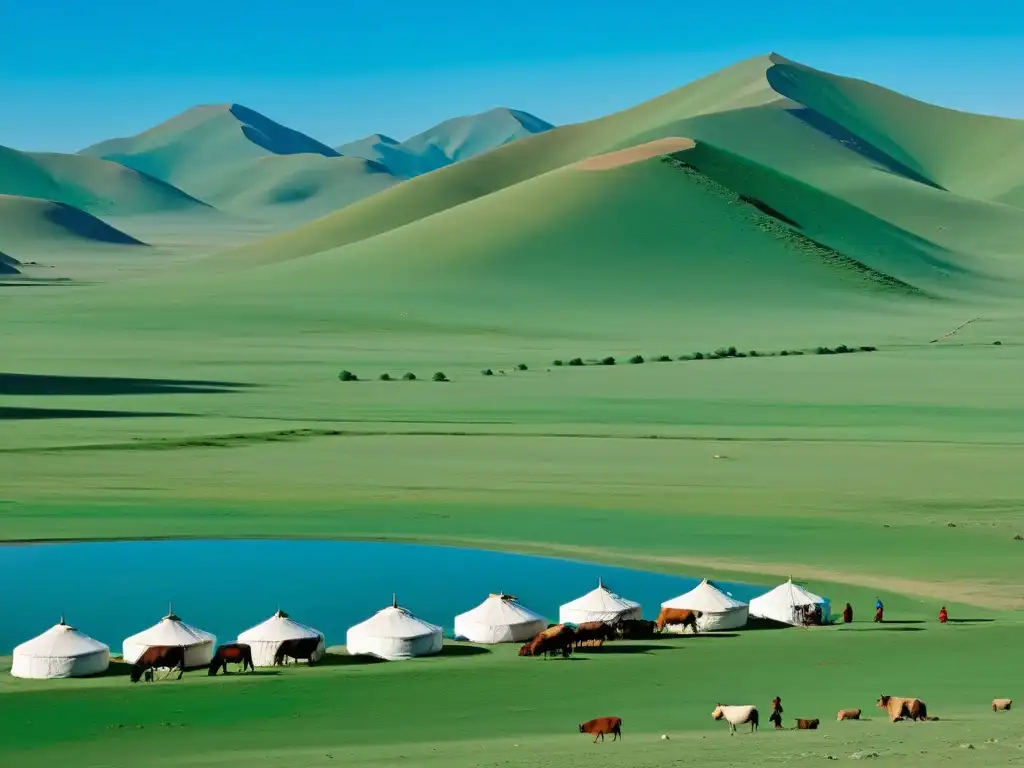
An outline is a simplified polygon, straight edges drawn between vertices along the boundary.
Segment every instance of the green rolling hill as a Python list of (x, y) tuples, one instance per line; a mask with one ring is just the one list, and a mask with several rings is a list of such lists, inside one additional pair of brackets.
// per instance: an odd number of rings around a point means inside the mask
[[(287, 329), (426, 328), (465, 332), (596, 334), (606, 338), (668, 336), (678, 327), (765, 330), (754, 318), (763, 314), (791, 338), (819, 331), (831, 316), (843, 327), (919, 312), (959, 313), (956, 306), (1006, 301), (1019, 295), (1024, 274), (1016, 249), (1024, 234), (1024, 211), (981, 195), (978, 185), (989, 177), (986, 167), (959, 170), (959, 188), (914, 157), (899, 133), (884, 133), (910, 99), (859, 84), (886, 105), (845, 116), (828, 106), (850, 81), (772, 55), (748, 60), (644, 104), (588, 123), (547, 130), (411, 179), (291, 231), (194, 263), (186, 273), (163, 275), (144, 291), (146, 322), (154, 326)], [(113, 289), (95, 294), (114, 318), (131, 309), (143, 291)], [(959, 141), (1005, 135), (1005, 121), (978, 117)], [(240, 184), (233, 196), (266, 194), (259, 184)], [(960, 118), (951, 112), (945, 135), (955, 136)], [(315, 155), (311, 162), (340, 162)]]
[(4, 274), (8, 275), (19, 274), (20, 271), (17, 267), (21, 264), (17, 260), (1, 252), (0, 253), (0, 274)]
[(206, 207), (202, 203), (167, 183), (116, 163), (93, 157), (55, 153), (28, 153), (0, 146), (0, 194), (37, 198), (68, 204), (92, 214), (122, 216), (170, 211), (185, 212)]
[(125, 246), (145, 246), (142, 242), (113, 227), (92, 215), (67, 204), (34, 198), (0, 195), (0, 250), (15, 252), (38, 253), (79, 249), (108, 250)]

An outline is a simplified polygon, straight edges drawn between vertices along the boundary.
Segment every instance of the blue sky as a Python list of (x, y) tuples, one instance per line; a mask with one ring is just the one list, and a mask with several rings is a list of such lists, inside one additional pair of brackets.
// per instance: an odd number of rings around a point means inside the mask
[(0, 6), (0, 144), (33, 150), (73, 151), (98, 140), (138, 132), (198, 103), (239, 102), (332, 145), (378, 131), (402, 139), (448, 117), (500, 106), (516, 107), (558, 124), (592, 118), (643, 101), (741, 59), (773, 51), (815, 67), (869, 80), (948, 107), (1024, 118), (1024, 0), (986, 0), (956, 5), (939, 0), (861, 0), (842, 5), (816, 0), (721, 0), (709, 3), (651, 0), (641, 3), (571, 0), (507, 3), (500, 0), (374, 3), (262, 0), (151, 0), (148, 4), (125, 0), (13, 2)]

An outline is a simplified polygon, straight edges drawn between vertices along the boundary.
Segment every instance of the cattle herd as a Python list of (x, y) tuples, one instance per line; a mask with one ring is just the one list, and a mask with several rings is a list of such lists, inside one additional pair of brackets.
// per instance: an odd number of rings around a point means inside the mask
[(637, 619), (621, 620), (611, 623), (596, 621), (583, 623), (576, 625), (563, 623), (550, 625), (521, 647), (518, 656), (569, 657), (574, 650), (583, 647), (601, 647), (605, 642), (615, 640), (633, 640), (650, 639), (669, 625), (678, 625), (690, 629), (695, 635), (698, 631), (696, 620), (702, 615), (699, 611), (663, 609), (657, 621)]
[[(928, 715), (926, 703), (918, 698), (881, 695), (876, 702), (876, 707), (884, 710), (892, 723), (905, 720), (920, 721), (935, 721), (939, 718)], [(713, 720), (726, 720), (731, 735), (736, 734), (737, 726), (749, 724), (751, 733), (759, 729), (759, 709), (754, 705), (729, 705), (717, 704), (712, 713)], [(598, 740), (604, 741), (605, 734), (613, 734), (613, 742), (621, 737), (622, 719), (618, 717), (599, 717), (578, 725), (579, 732), (593, 735), (595, 744)], [(818, 730), (820, 719), (795, 718), (794, 730)], [(861, 720), (861, 708), (841, 709), (837, 714), (836, 721)], [(781, 699), (773, 699), (773, 713), (770, 719), (778, 730), (783, 729)], [(1000, 698), (992, 700), (992, 712), (1009, 711), (1012, 706), (1012, 699)]]

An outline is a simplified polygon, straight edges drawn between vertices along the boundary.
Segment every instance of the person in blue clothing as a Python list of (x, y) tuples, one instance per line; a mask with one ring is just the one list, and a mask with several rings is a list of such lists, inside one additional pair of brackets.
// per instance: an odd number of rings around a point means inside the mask
[(876, 598), (876, 606), (875, 622), (883, 622), (883, 610), (884, 606), (880, 598)]

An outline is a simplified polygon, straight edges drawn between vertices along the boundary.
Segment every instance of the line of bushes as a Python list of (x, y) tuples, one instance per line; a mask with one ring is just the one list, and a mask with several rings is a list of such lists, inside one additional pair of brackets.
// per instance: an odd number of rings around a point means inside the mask
[[(877, 351), (877, 347), (871, 346), (851, 347), (843, 343), (835, 347), (820, 346), (811, 350), (751, 351), (742, 353), (735, 346), (721, 347), (711, 352), (699, 352), (681, 355), (675, 359), (681, 361), (710, 360), (732, 358), (746, 358), (799, 356), (807, 354), (827, 355)], [(554, 366), (614, 365), (617, 360), (613, 357), (606, 357), (599, 360), (591, 360), (585, 361), (577, 356), (566, 362), (560, 359), (553, 361)], [(647, 360), (640, 354), (629, 357), (629, 364), (644, 364)], [(661, 355), (652, 359), (657, 362), (669, 362), (674, 359), (669, 355)]]
[[(343, 382), (351, 382), (360, 381), (359, 377), (351, 371), (343, 370), (338, 374), (338, 379)], [(437, 382), (446, 382), (450, 381), (443, 372), (436, 372), (432, 377), (432, 381)], [(407, 372), (401, 376), (401, 380), (408, 381), (415, 381), (419, 378), (412, 372)], [(383, 373), (377, 378), (381, 381), (394, 381), (397, 380), (387, 373)]]

